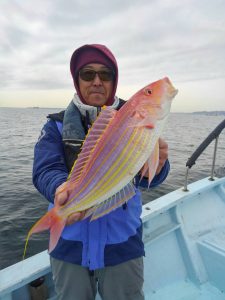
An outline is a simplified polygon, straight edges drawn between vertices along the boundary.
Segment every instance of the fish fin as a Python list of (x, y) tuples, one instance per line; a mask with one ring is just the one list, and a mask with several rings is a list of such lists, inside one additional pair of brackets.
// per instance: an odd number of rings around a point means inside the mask
[(149, 187), (151, 182), (155, 175), (159, 162), (159, 145), (158, 140), (155, 146), (155, 147), (150, 156), (144, 165), (142, 170), (141, 177), (141, 181), (142, 179), (146, 173), (147, 171), (148, 173), (148, 187)]
[(25, 256), (26, 253), (29, 237), (35, 233), (41, 232), (50, 229), (50, 238), (49, 249), (49, 253), (54, 249), (58, 241), (65, 226), (65, 224), (66, 220), (61, 217), (57, 214), (57, 212), (56, 208), (54, 208), (49, 211), (40, 219), (34, 224), (28, 233), (25, 244), (23, 258), (24, 260)]
[(155, 119), (154, 121), (152, 117), (144, 117), (146, 118), (139, 120), (141, 121), (136, 122), (135, 121), (133, 125), (132, 123), (129, 127), (133, 127), (138, 128), (143, 127), (147, 128), (152, 129), (155, 127)]
[(56, 216), (54, 222), (52, 225), (50, 231), (50, 236), (49, 249), (49, 253), (51, 253), (53, 251), (57, 244), (60, 238), (62, 232), (64, 228), (66, 223), (66, 219), (60, 218), (62, 217)]
[(109, 213), (113, 210), (114, 210), (120, 206), (121, 206), (135, 195), (135, 191), (134, 187), (132, 183), (130, 183), (127, 185), (122, 189), (114, 195), (109, 198), (102, 203), (89, 209), (85, 215), (84, 218), (91, 216), (91, 221), (95, 220)]
[(117, 111), (111, 108), (107, 107), (106, 106), (101, 112), (96, 120), (92, 126), (89, 130), (85, 140), (82, 147), (82, 150), (74, 164), (69, 175), (67, 180), (71, 181), (74, 183), (78, 181), (79, 181), (84, 169), (88, 162), (90, 157), (90, 153), (94, 150), (100, 138), (105, 130), (108, 126), (111, 121), (114, 117), (117, 112)]

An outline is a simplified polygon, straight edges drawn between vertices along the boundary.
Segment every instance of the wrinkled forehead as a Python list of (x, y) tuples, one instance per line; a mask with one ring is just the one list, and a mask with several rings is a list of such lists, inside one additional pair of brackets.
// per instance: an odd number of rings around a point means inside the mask
[(81, 68), (84, 69), (99, 70), (111, 70), (113, 69), (103, 64), (97, 63), (89, 63), (85, 65)]

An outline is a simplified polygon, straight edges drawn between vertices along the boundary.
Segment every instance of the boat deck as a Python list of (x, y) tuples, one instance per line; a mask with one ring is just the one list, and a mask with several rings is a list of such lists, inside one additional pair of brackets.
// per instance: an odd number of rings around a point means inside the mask
[[(146, 299), (157, 300), (165, 299), (178, 300), (220, 300), (225, 299), (225, 187), (225, 180), (217, 179), (211, 183), (208, 179), (204, 179), (191, 185), (186, 193), (181, 189), (160, 198), (160, 201), (154, 201), (143, 207), (144, 235), (144, 239), (146, 252), (145, 263), (145, 280), (144, 287)], [(151, 218), (144, 218), (149, 214), (144, 210), (151, 211)]]
[(145, 294), (145, 299), (148, 300), (163, 300), (167, 299), (176, 300), (224, 300), (225, 298), (225, 297), (224, 293), (220, 291), (209, 283), (203, 284), (201, 286), (197, 286), (191, 282), (187, 280), (185, 281), (178, 281), (174, 283), (164, 287), (156, 292), (152, 291), (153, 292), (146, 291)]

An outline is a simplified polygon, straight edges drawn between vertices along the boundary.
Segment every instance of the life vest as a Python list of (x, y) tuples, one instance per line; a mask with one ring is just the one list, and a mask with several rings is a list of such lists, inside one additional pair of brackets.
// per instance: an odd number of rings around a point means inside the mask
[[(81, 147), (89, 128), (90, 128), (91, 124), (87, 113), (86, 117), (82, 116), (78, 108), (74, 104), (74, 108), (76, 112), (76, 118), (73, 119), (73, 125), (76, 130), (73, 135), (74, 135), (73, 140), (69, 137), (67, 137), (63, 138), (64, 149), (65, 153), (66, 162), (69, 173), (76, 159), (81, 150)], [(56, 122), (59, 131), (62, 135), (63, 126), (63, 122), (65, 111), (61, 111), (61, 112), (53, 114), (48, 115), (48, 117)], [(119, 98), (119, 104), (117, 108), (117, 110), (118, 110), (127, 102)]]

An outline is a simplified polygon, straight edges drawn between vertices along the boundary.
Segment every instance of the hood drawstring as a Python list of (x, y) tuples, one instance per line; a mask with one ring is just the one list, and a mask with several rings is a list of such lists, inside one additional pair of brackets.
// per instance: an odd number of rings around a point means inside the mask
[(92, 126), (89, 113), (86, 109), (84, 121), (84, 124), (86, 129), (89, 130), (91, 127)]
[(101, 111), (101, 107), (97, 107), (97, 117), (99, 115)]
[[(92, 125), (92, 123), (90, 119), (90, 115), (88, 110), (86, 110), (85, 113), (84, 121), (84, 125), (88, 132), (88, 129), (90, 129)], [(101, 111), (101, 107), (97, 107), (97, 118), (98, 116), (99, 115)]]

